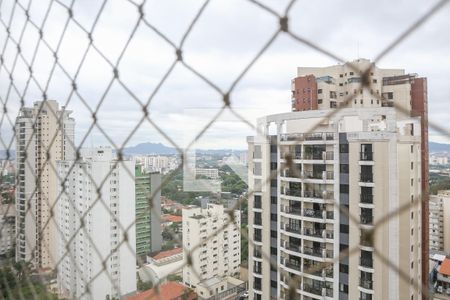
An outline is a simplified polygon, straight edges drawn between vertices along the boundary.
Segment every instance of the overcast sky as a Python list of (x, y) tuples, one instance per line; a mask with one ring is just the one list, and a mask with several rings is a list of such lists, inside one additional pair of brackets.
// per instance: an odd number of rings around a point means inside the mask
[[(291, 30), (301, 36), (347, 60), (352, 60), (360, 57), (372, 59), (438, 1), (330, 1), (297, 1), (289, 14)], [(242, 0), (213, 0), (209, 4), (188, 37), (183, 48), (183, 57), (186, 62), (223, 90), (227, 89), (277, 29), (279, 20), (248, 1)], [(338, 62), (302, 44), (282, 33), (239, 83), (231, 97), (232, 106), (248, 120), (254, 122), (258, 116), (290, 111), (290, 81), (296, 74), (297, 66), (329, 66)], [(447, 5), (378, 63), (381, 68), (399, 68), (428, 77), (429, 105), (429, 120), (449, 129), (450, 61), (450, 5)], [(150, 118), (180, 146), (186, 145), (202, 128), (223, 104), (220, 94), (182, 65), (178, 63), (150, 104)], [(174, 48), (144, 24), (140, 24), (118, 67), (121, 80), (142, 102), (146, 102), (175, 58)], [(34, 80), (29, 84), (24, 98), (27, 105), (43, 97), (36, 83), (45, 88), (48, 82), (47, 96), (63, 104), (69, 101), (68, 107), (76, 121), (76, 142), (80, 143), (92, 122), (89, 112), (78, 96), (74, 95), (69, 99), (72, 88), (71, 82), (58, 65), (49, 79), (54, 61), (53, 55), (42, 43), (37, 52), (33, 72)], [(112, 62), (116, 62), (138, 19), (138, 10), (130, 2), (123, 0), (109, 0), (93, 33), (94, 45)], [(139, 105), (118, 83), (114, 83), (105, 97), (98, 114), (99, 124), (117, 145), (122, 145), (142, 115)], [(144, 11), (146, 20), (177, 44), (204, 1), (171, 0), (159, 1), (146, 1)], [(100, 55), (91, 49), (88, 53), (76, 80), (79, 93), (93, 110), (102, 98), (114, 72)], [(250, 127), (226, 114), (209, 129), (198, 145), (203, 148), (246, 148), (246, 135), (254, 134)], [(58, 51), (59, 62), (72, 78), (76, 72), (88, 43), (87, 35), (71, 20)], [(19, 97), (14, 90), (9, 91), (10, 78), (6, 70), (12, 71), (17, 48), (11, 41), (5, 45), (6, 31), (4, 26), (0, 26), (0, 47), (3, 51), (4, 65), (0, 70), (0, 95), (3, 102), (7, 99), (8, 116), (13, 122), (20, 106)], [(67, 10), (57, 3), (53, 3), (43, 28), (44, 38), (55, 50), (68, 16)], [(76, 0), (73, 9), (73, 16), (83, 27), (90, 28), (103, 0)], [(134, 134), (127, 144), (131, 146), (143, 142), (155, 142), (170, 143), (146, 121)], [(28, 22), (22, 38), (21, 49), (23, 57), (30, 63), (40, 35)], [(19, 58), (13, 71), (14, 85), (23, 94), (29, 74), (26, 64)], [(41, 24), (50, 0), (33, 0), (30, 7), (30, 19), (37, 24)], [(26, 19), (23, 9), (16, 7), (11, 24), (11, 35), (18, 41)], [(85, 141), (85, 146), (109, 144), (100, 131), (94, 130)], [(8, 24), (13, 1), (4, 0), (0, 9), (3, 22)], [(6, 142), (11, 139), (11, 128), (4, 113), (1, 128), (2, 139)], [(289, 1), (261, 1), (281, 14)], [(449, 138), (431, 131), (431, 140), (449, 142)], [(28, 0), (18, 0), (24, 6), (28, 6)], [(69, 0), (60, 1), (69, 4)]]

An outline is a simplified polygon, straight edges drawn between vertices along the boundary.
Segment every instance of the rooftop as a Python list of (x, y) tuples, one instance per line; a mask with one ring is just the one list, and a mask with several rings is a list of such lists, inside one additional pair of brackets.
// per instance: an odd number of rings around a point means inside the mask
[(164, 214), (163, 216), (162, 214), (162, 221), (165, 222), (171, 222), (178, 223), (182, 222), (182, 216), (172, 215), (168, 214)]
[(439, 273), (443, 274), (444, 275), (450, 275), (450, 259), (446, 258), (445, 258), (441, 264), (439, 271)]
[(151, 257), (155, 260), (158, 260), (175, 255), (182, 253), (183, 249), (181, 248), (175, 248), (170, 250), (164, 251), (162, 251)]
[(127, 300), (158, 300), (162, 299), (167, 300), (171, 300), (180, 298), (183, 299), (182, 297), (186, 295), (190, 295), (185, 299), (196, 299), (196, 293), (192, 292), (185, 286), (179, 283), (175, 282), (167, 282), (167, 283), (160, 285), (158, 291), (156, 287), (151, 289), (127, 298)]

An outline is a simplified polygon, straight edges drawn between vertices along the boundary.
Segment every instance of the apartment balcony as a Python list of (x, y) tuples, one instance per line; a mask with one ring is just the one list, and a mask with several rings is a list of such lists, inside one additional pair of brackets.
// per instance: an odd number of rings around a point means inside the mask
[(284, 230), (288, 232), (296, 233), (297, 234), (301, 234), (301, 228), (299, 227), (293, 227), (287, 224), (284, 225)]
[(373, 204), (373, 195), (371, 194), (361, 194), (360, 197), (360, 202), (366, 204)]
[(262, 207), (262, 205), (261, 200), (256, 200), (255, 198), (254, 202), (254, 206), (252, 206), (256, 209), (261, 209)]
[(300, 216), (302, 215), (302, 211), (301, 208), (297, 207), (287, 206), (281, 206), (281, 210), (282, 212), (294, 215)]
[(297, 244), (286, 242), (284, 246), (285, 249), (289, 250), (294, 252), (301, 253), (301, 245), (299, 244)]
[(262, 273), (262, 268), (260, 267), (255, 267), (254, 265), (253, 269), (253, 273), (261, 275)]
[(315, 229), (305, 228), (303, 232), (304, 235), (307, 236), (321, 238), (323, 237), (323, 230), (319, 230)]
[(309, 255), (319, 257), (324, 257), (324, 251), (326, 251), (326, 249), (325, 248), (321, 248), (317, 247), (317, 248), (308, 247), (304, 247), (303, 249), (303, 253)]
[(334, 133), (326, 132), (321, 132), (323, 133), (317, 132), (319, 133), (300, 133), (282, 134), (280, 135), (280, 139), (282, 142), (285, 141), (328, 141), (336, 139)]
[(291, 170), (286, 169), (288, 170), (285, 170), (281, 173), (282, 177), (291, 178), (300, 179), (302, 178), (301, 173), (301, 171), (299, 170), (295, 171)]
[(364, 257), (360, 257), (360, 266), (368, 268), (373, 268), (373, 260), (372, 258)]
[(324, 218), (324, 212), (323, 210), (305, 209), (303, 211), (303, 216), (311, 218), (315, 218), (320, 219)]
[(292, 263), (287, 260), (286, 260), (284, 264), (285, 266), (285, 267), (301, 272), (301, 266), (300, 264)]
[(262, 252), (257, 250), (254, 250), (253, 255), (253, 257), (258, 258), (262, 258)]
[(362, 214), (361, 216), (360, 214), (360, 220), (361, 224), (368, 225), (373, 225), (373, 216), (371, 215)]
[(285, 189), (283, 190), (282, 188), (282, 194), (288, 196), (301, 197), (301, 190), (293, 189)]
[(307, 283), (303, 283), (303, 291), (313, 294), (317, 295), (322, 296), (322, 287), (318, 286), (315, 286), (311, 284)]
[(360, 279), (360, 287), (365, 288), (363, 289), (373, 290), (373, 281), (371, 280), (364, 279)]
[(261, 235), (254, 235), (254, 241), (257, 242), (262, 242), (262, 238)]
[(373, 174), (369, 173), (360, 173), (360, 182), (369, 183), (373, 183)]
[(261, 285), (262, 287), (261, 283), (258, 283), (258, 284), (255, 282), (254, 281), (253, 288), (255, 290), (261, 291)]
[(373, 161), (373, 152), (360, 152), (360, 161)]

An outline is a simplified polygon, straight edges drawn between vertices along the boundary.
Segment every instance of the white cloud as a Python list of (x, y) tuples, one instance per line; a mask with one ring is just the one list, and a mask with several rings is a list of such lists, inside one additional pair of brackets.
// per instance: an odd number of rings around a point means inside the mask
[[(290, 28), (297, 34), (346, 59), (353, 59), (357, 56), (373, 58), (433, 5), (437, 2), (432, 0), (425, 5), (419, 1), (328, 1), (310, 2), (298, 1), (290, 13)], [(210, 3), (189, 35), (183, 48), (185, 61), (223, 90), (227, 90), (277, 28), (279, 20), (247, 1), (241, 0), (217, 0)], [(233, 107), (254, 124), (259, 110), (263, 114), (277, 113), (290, 110), (290, 81), (295, 75), (297, 66), (322, 66), (334, 64), (334, 60), (281, 34), (238, 84), (231, 96)], [(448, 57), (450, 42), (447, 37), (449, 7), (448, 5), (381, 60), (380, 67), (400, 68), (428, 77), (430, 121), (448, 127), (448, 108), (450, 61)], [(179, 63), (150, 104), (150, 115), (153, 121), (174, 140), (181, 145), (202, 127), (206, 119), (185, 113), (194, 108), (219, 109), (223, 104), (220, 95)], [(119, 84), (115, 83), (107, 95), (103, 95), (113, 75), (113, 70), (95, 50), (90, 48), (76, 79), (77, 91), (92, 110), (104, 99), (98, 115), (101, 127), (121, 146), (142, 115), (141, 108)], [(141, 23), (119, 64), (119, 76), (124, 83), (142, 102), (146, 102), (175, 58), (175, 50), (151, 29)], [(31, 81), (24, 96), (27, 105), (43, 97), (38, 85), (44, 88), (48, 83), (47, 98), (59, 100), (62, 105), (70, 98), (72, 83), (65, 73), (72, 77), (76, 74), (89, 42), (88, 35), (70, 20), (58, 52), (58, 59), (64, 70), (57, 66), (49, 82), (49, 75), (54, 63), (53, 54), (41, 42), (33, 67), (33, 75), (36, 81)], [(137, 8), (127, 0), (109, 0), (93, 32), (94, 44), (112, 63), (116, 62), (139, 16)], [(147, 1), (144, 8), (145, 18), (172, 41), (178, 43), (203, 2), (174, 0), (162, 1)], [(245, 136), (253, 133), (247, 126), (228, 121), (215, 123), (201, 141), (202, 147), (221, 148), (246, 148)], [(53, 2), (43, 30), (45, 39), (53, 49), (57, 47), (68, 16), (68, 10)], [(74, 18), (89, 31), (93, 24), (102, 1), (76, 0), (73, 9)], [(73, 110), (77, 125), (77, 143), (82, 140), (92, 121), (90, 113), (77, 95), (73, 93), (67, 108)], [(3, 67), (0, 72), (0, 96), (4, 102), (8, 98), (8, 115), (13, 121), (20, 105), (20, 95), (10, 88), (10, 78)], [(29, 23), (24, 32), (21, 45), (23, 57), (30, 63), (40, 36)], [(147, 121), (133, 136), (128, 145), (147, 141), (168, 143)], [(13, 74), (15, 87), (22, 93), (25, 88), (29, 74), (27, 65), (18, 58)], [(31, 1), (30, 18), (40, 26), (51, 1)], [(19, 40), (26, 17), (21, 8), (16, 8), (10, 31), (15, 40)], [(11, 71), (18, 48), (9, 41), (3, 53), (6, 68)], [(94, 130), (85, 142), (96, 144), (108, 143), (98, 130)], [(281, 14), (288, 1), (266, 0), (266, 4)], [(1, 18), (8, 21), (13, 1), (2, 1)], [(2, 139), (11, 139), (11, 127), (5, 119), (1, 126)], [(4, 28), (0, 28), (0, 45), (4, 45), (6, 36)], [(432, 139), (443, 140), (443, 135), (431, 130)]]

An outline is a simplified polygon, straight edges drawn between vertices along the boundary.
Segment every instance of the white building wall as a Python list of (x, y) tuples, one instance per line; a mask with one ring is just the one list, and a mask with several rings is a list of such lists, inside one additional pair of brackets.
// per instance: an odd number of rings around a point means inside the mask
[(198, 207), (183, 209), (183, 245), (186, 250), (184, 254), (185, 261), (190, 253), (192, 260), (192, 265), (183, 267), (183, 283), (195, 289), (199, 282), (217, 276), (238, 276), (239, 272), (240, 258), (240, 211), (233, 211), (234, 217), (234, 222), (229, 223), (230, 218), (227, 212), (225, 212), (222, 205), (209, 204), (205, 210)]
[[(133, 224), (135, 213), (134, 161), (125, 161), (117, 164), (113, 159), (111, 148), (82, 150), (82, 160), (78, 162), (70, 161), (63, 161), (58, 163), (59, 173), (62, 179), (67, 175), (66, 191), (59, 202), (60, 220), (59, 226), (64, 235), (60, 240), (59, 255), (62, 262), (58, 272), (58, 284), (62, 295), (70, 298), (93, 299), (105, 299), (107, 295), (111, 297), (118, 297), (136, 291), (136, 281), (135, 228)], [(66, 247), (68, 240), (71, 240), (69, 256)], [(122, 242), (125, 237), (124, 230), (127, 230), (127, 241)], [(96, 190), (101, 185), (100, 194)], [(85, 292), (88, 286), (90, 293)], [(82, 215), (84, 226), (80, 220)], [(73, 163), (73, 169), (68, 173)]]

